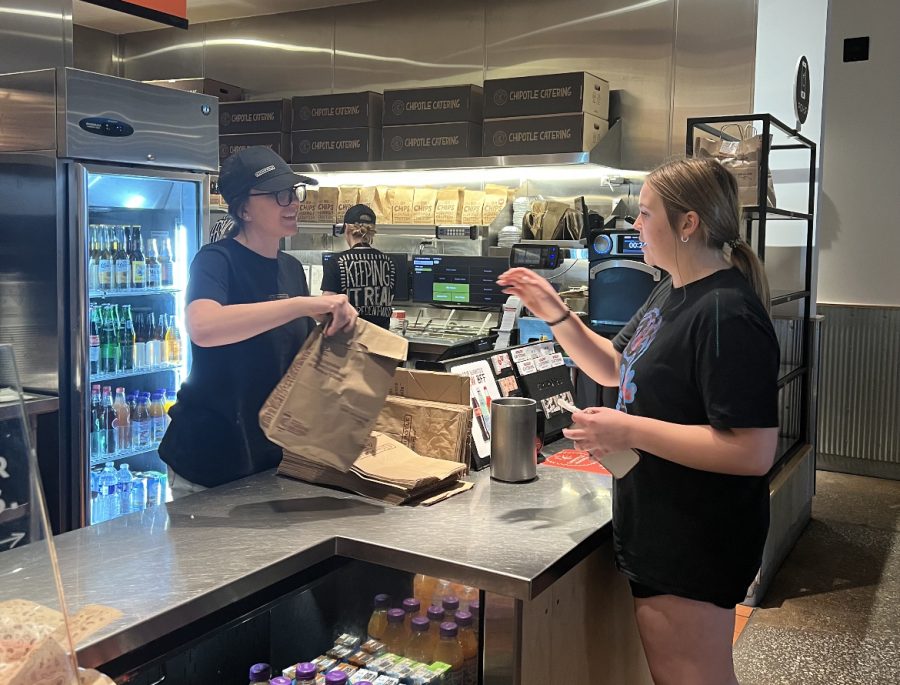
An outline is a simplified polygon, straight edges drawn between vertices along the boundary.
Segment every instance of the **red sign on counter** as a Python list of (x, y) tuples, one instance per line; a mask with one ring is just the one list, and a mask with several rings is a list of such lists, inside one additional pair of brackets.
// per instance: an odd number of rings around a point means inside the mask
[(598, 462), (591, 458), (587, 451), (571, 449), (566, 449), (546, 458), (542, 465), (600, 474), (601, 475), (611, 475), (609, 471)]

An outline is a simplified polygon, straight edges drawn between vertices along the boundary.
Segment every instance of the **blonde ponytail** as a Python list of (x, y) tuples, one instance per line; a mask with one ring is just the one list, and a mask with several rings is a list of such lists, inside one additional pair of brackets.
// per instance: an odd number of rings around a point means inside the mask
[(763, 265), (749, 244), (742, 240), (735, 243), (731, 250), (730, 258), (732, 265), (738, 269), (748, 281), (760, 299), (766, 311), (770, 313), (770, 305), (771, 299), (769, 286)]
[(360, 242), (371, 246), (376, 233), (376, 226), (373, 224), (349, 224), (346, 228), (354, 242)]

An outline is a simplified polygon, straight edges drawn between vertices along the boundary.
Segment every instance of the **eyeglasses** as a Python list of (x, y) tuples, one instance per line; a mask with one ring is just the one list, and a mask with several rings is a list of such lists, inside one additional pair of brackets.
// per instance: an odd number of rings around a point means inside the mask
[(291, 188), (278, 191), (261, 193), (250, 193), (250, 196), (257, 196), (270, 195), (274, 196), (277, 204), (282, 207), (289, 207), (295, 199), (302, 203), (306, 199), (307, 193), (306, 185), (300, 184)]

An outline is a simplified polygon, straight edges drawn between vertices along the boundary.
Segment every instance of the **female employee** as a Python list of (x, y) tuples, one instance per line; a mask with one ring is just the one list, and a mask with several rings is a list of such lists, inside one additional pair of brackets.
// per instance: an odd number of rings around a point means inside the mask
[(765, 475), (772, 466), (777, 440), (777, 382), (779, 351), (767, 310), (768, 288), (760, 262), (739, 234), (739, 208), (735, 179), (717, 161), (683, 160), (665, 164), (649, 174), (640, 193), (640, 215), (635, 225), (644, 243), (644, 260), (669, 273), (626, 327), (611, 342), (595, 334), (569, 312), (550, 284), (527, 269), (510, 269), (497, 281), (554, 328), (555, 337), (581, 368), (600, 384), (619, 387), (617, 409), (591, 408), (576, 413), (566, 436), (596, 457), (631, 447), (640, 453), (639, 465), (614, 484), (613, 522), (616, 563), (631, 583), (638, 626), (655, 683), (736, 684), (731, 652), (735, 604), (743, 599), (760, 565), (768, 524), (768, 490)]
[(391, 258), (372, 246), (376, 231), (374, 211), (366, 205), (358, 204), (347, 210), (344, 219), (344, 233), (349, 249), (335, 255), (323, 265), (322, 293), (327, 294), (344, 293), (363, 319), (387, 329), (392, 313), (392, 303), (396, 277), (396, 268)]
[(186, 321), (194, 364), (178, 395), (177, 403), (170, 409), (171, 422), (158, 451), (169, 468), (170, 485), (176, 495), (221, 484), (277, 466), (282, 450), (264, 437), (257, 416), (265, 400), (282, 377), (311, 330), (310, 318), (331, 317), (325, 335), (354, 327), (357, 314), (343, 295), (310, 297), (301, 262), (279, 250), (280, 240), (297, 232), (296, 216), (307, 185), (316, 181), (294, 173), (280, 157), (268, 148), (250, 147), (233, 155), (223, 163), (218, 185), (235, 223), (228, 237), (203, 247), (192, 261), (187, 293)]

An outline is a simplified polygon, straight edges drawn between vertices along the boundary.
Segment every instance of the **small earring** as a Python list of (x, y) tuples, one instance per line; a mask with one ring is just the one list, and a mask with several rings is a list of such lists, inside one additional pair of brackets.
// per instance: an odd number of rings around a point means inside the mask
[(683, 243), (687, 243), (689, 240), (689, 236), (683, 235), (681, 237), (681, 242)]

